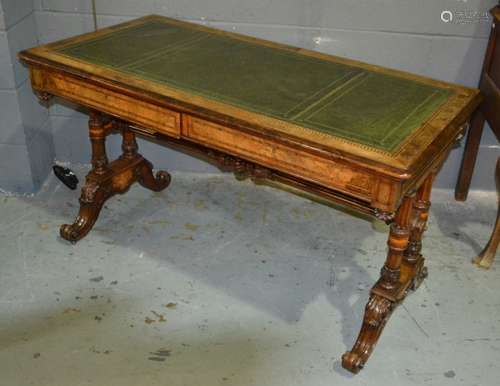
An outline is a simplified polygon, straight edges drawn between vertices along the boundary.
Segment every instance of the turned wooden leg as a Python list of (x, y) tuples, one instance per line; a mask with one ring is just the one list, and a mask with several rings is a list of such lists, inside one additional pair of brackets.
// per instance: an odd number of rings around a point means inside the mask
[(430, 196), (435, 175), (431, 173), (425, 180), (417, 192), (413, 205), (413, 211), (411, 219), (409, 243), (407, 248), (404, 253), (401, 282), (404, 283), (410, 281), (409, 289), (415, 290), (419, 287), (421, 283), (428, 275), (427, 269), (424, 264), (424, 258), (421, 253), (422, 247), (422, 236), (426, 229), (430, 206)]
[(498, 200), (498, 205), (497, 216), (496, 221), (493, 232), (488, 243), (485, 248), (473, 261), (480, 267), (487, 269), (489, 269), (491, 266), (495, 257), (500, 240), (500, 157), (497, 161), (496, 170), (496, 181)]
[(379, 280), (371, 290), (370, 297), (366, 307), (362, 326), (358, 338), (351, 351), (346, 352), (342, 358), (342, 367), (354, 373), (360, 372), (373, 350), (394, 308), (403, 298), (408, 284), (401, 282), (401, 269), (404, 252), (407, 248), (410, 234), (410, 218), (413, 208), (413, 196), (405, 196), (396, 214), (394, 221), (391, 225), (388, 243), (388, 254), (384, 265), (381, 271), (381, 276)]
[(480, 142), (485, 120), (484, 116), (479, 108), (472, 116), (471, 123), (468, 134), (459, 175), (455, 191), (455, 199), (459, 201), (465, 201), (467, 197), (473, 172), (478, 152)]
[[(65, 224), (60, 227), (60, 236), (69, 241), (76, 242), (85, 236), (93, 227), (106, 200), (116, 194), (126, 192), (133, 183), (137, 181), (145, 187), (155, 191), (160, 191), (168, 186), (170, 182), (170, 175), (166, 172), (158, 172), (155, 178), (153, 174), (151, 163), (137, 153), (137, 145), (134, 133), (124, 124), (119, 124), (115, 122), (105, 123), (100, 113), (92, 111), (89, 122), (89, 132), (92, 148), (92, 168), (86, 177), (86, 182), (81, 191), (79, 214), (73, 224)], [(123, 139), (122, 146), (123, 154), (116, 160), (109, 163), (106, 155), (105, 140), (111, 129), (121, 128)]]

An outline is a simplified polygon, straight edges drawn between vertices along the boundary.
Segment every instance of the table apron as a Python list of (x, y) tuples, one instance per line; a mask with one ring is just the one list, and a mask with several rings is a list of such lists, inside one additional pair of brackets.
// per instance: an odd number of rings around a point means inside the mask
[(394, 211), (402, 183), (384, 177), (339, 160), (321, 157), (305, 151), (290, 147), (268, 138), (261, 137), (186, 114), (182, 115), (182, 137), (200, 144), (250, 161), (269, 168), (315, 183), (365, 201), (373, 207), (387, 211)]
[(95, 85), (87, 81), (55, 72), (47, 71), (33, 66), (30, 70), (33, 88), (36, 90), (46, 92), (86, 106), (108, 114), (138, 125), (153, 129), (160, 133), (179, 138), (181, 129), (181, 113), (169, 109), (155, 104), (149, 103), (113, 90)]

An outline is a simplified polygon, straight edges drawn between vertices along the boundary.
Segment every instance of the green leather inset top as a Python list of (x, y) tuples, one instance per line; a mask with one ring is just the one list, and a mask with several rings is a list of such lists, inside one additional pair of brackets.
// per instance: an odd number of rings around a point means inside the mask
[(410, 80), (369, 71), (276, 48), (269, 47), (229, 37), (179, 26), (155, 20), (150, 20), (141, 25), (113, 32), (107, 35), (64, 47), (59, 52), (73, 58), (104, 66), (219, 101), (382, 150), (392, 152), (450, 96), (451, 91)]

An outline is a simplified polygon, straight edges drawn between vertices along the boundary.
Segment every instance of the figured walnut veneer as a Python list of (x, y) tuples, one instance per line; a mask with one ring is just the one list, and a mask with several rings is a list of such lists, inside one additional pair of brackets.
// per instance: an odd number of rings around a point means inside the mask
[[(163, 189), (171, 182), (167, 172), (153, 173), (151, 164), (137, 152), (136, 134), (161, 140), (173, 147), (213, 162), (223, 170), (233, 172), (239, 177), (286, 187), (294, 192), (321, 197), (390, 223), (388, 254), (379, 279), (372, 289), (359, 336), (353, 348), (343, 356), (342, 365), (349, 370), (357, 373), (366, 363), (390, 315), (411, 289), (416, 289), (426, 275), (421, 241), (428, 217), (432, 181), (463, 129), (463, 125), (479, 102), (479, 91), (402, 72), (157, 16), (148, 16), (92, 33), (24, 51), (19, 56), (29, 65), (32, 87), (44, 102), (55, 95), (91, 109), (89, 132), (92, 147), (92, 169), (82, 190), (79, 214), (73, 224), (61, 226), (61, 237), (75, 242), (85, 236), (93, 226), (105, 201), (115, 194), (124, 193), (135, 181), (156, 192)], [(105, 138), (112, 131), (122, 132), (124, 153), (116, 160), (109, 163), (105, 150)]]

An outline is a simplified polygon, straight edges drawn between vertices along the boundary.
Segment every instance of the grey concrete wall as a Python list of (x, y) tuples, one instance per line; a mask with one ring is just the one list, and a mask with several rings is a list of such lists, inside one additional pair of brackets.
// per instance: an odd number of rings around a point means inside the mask
[[(442, 10), (451, 10), (457, 17), (461, 11), (474, 11), (484, 15), (497, 1), (491, 0), (324, 0), (215, 0), (211, 1), (189, 0), (97, 0), (98, 24), (102, 27), (150, 13), (162, 14), (229, 30), (378, 64), (440, 79), (473, 86), (477, 84), (490, 26), (489, 22), (445, 23), (440, 18)], [(39, 41), (44, 43), (92, 30), (90, 0), (34, 0), (35, 13)], [(57, 158), (64, 161), (88, 162), (89, 156), (85, 131), (86, 117), (69, 105), (54, 105), (50, 111)], [(160, 168), (204, 171), (213, 169), (201, 162), (150, 143), (141, 143), (142, 151)], [(494, 189), (493, 171), (498, 149), (495, 139), (487, 129), (482, 142), (478, 168), (473, 179), (473, 188)], [(438, 177), (437, 186), (450, 188), (454, 186), (463, 149), (455, 149)], [(112, 154), (118, 153), (118, 138), (111, 138), (109, 147)]]
[(50, 166), (55, 155), (48, 111), (38, 103), (31, 89), (27, 69), (17, 60), (16, 55), (18, 51), (38, 44), (34, 10), (32, 0), (1, 0), (0, 19), (0, 189), (5, 191), (22, 193), (36, 191), (48, 174)]

